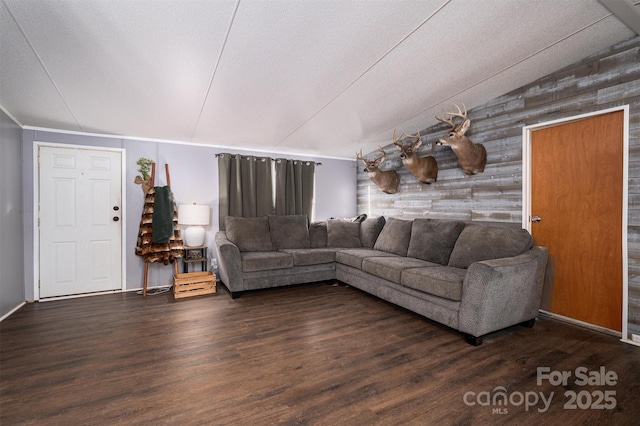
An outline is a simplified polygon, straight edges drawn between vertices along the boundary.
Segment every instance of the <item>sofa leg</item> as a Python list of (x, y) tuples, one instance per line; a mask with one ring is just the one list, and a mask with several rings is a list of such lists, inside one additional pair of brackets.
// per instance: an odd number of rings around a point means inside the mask
[(535, 323), (535, 318), (532, 319), (521, 323), (520, 324), (520, 325), (527, 328), (531, 328), (534, 327)]
[(235, 292), (230, 292), (231, 296), (232, 299), (236, 299), (240, 297), (243, 293), (242, 291), (239, 291)]
[(483, 340), (483, 336), (481, 336), (477, 337), (469, 334), (465, 334), (465, 341), (470, 344), (474, 346), (478, 346), (482, 344)]

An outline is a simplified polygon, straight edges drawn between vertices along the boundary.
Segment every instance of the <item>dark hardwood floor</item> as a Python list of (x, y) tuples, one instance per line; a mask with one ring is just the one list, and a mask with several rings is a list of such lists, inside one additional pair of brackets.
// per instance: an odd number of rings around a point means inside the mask
[[(534, 328), (515, 327), (488, 336), (480, 347), (468, 345), (461, 334), (352, 288), (320, 283), (248, 293), (233, 301), (223, 288), (215, 295), (174, 301), (170, 293), (143, 298), (134, 292), (26, 305), (0, 324), (0, 425), (77, 425), (151, 424), (192, 425), (215, 424), (227, 425), (316, 424), (327, 425), (538, 424), (637, 424), (640, 417), (640, 348), (622, 343), (616, 338), (549, 319), (538, 320)], [(538, 385), (537, 367), (548, 367), (553, 379), (564, 370), (571, 374), (564, 385), (544, 380)], [(581, 386), (581, 366), (592, 379), (604, 368), (610, 380)], [(613, 385), (612, 372), (618, 376)]]

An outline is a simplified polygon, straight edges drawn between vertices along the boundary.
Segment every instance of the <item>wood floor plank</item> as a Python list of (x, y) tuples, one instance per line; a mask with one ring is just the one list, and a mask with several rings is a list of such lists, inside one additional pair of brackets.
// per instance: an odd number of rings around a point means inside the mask
[[(129, 293), (29, 304), (0, 323), (0, 425), (68, 425), (141, 424), (219, 425), (308, 424), (321, 425), (470, 424), (635, 424), (640, 415), (640, 348), (619, 342), (616, 338), (549, 319), (539, 319), (532, 330), (517, 326), (488, 336), (479, 348), (467, 344), (459, 333), (352, 288), (319, 283), (253, 292), (233, 300), (223, 288), (216, 294), (174, 301), (170, 293), (143, 297)], [(619, 376), (616, 385), (577, 385), (573, 376), (566, 385), (537, 384), (537, 367), (573, 372), (581, 365), (594, 372), (603, 367)], [(600, 391), (615, 392), (615, 407), (608, 409), (565, 409), (567, 391), (582, 392), (583, 402)], [(527, 407), (516, 399), (505, 404), (481, 404), (478, 394), (493, 396), (501, 386), (510, 397), (554, 394), (547, 410), (541, 402)]]

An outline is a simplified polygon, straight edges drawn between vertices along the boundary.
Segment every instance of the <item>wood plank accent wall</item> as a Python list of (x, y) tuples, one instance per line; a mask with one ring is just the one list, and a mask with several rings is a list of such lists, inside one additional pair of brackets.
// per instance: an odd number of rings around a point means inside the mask
[(482, 143), (487, 151), (487, 164), (484, 173), (467, 177), (458, 167), (456, 158), (449, 147), (436, 146), (435, 142), (448, 127), (441, 123), (422, 130), (423, 140), (419, 156), (432, 155), (437, 159), (439, 167), (438, 181), (430, 186), (417, 182), (402, 166), (398, 149), (392, 145), (384, 147), (389, 153), (382, 169), (395, 168), (401, 177), (399, 192), (393, 195), (384, 194), (372, 184), (360, 166), (358, 170), (358, 213), (399, 217), (449, 218), (470, 221), (500, 222), (522, 224), (522, 127), (534, 124), (629, 104), (629, 200), (628, 204), (629, 298), (629, 333), (640, 334), (640, 37), (634, 37), (555, 73), (491, 101), (470, 111), (471, 127), (467, 134), (475, 143)]

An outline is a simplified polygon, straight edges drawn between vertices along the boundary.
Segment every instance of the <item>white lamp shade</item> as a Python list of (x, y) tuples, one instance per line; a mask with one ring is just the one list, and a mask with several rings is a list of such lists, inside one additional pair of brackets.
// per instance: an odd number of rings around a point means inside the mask
[(178, 222), (184, 225), (188, 225), (183, 233), (184, 241), (185, 245), (189, 247), (195, 247), (204, 245), (205, 235), (205, 229), (201, 226), (205, 226), (209, 224), (210, 212), (210, 207), (207, 205), (188, 204), (178, 205)]
[(210, 208), (208, 205), (186, 204), (181, 204), (178, 208), (178, 223), (186, 225), (198, 225), (205, 226), (209, 224), (210, 212)]

